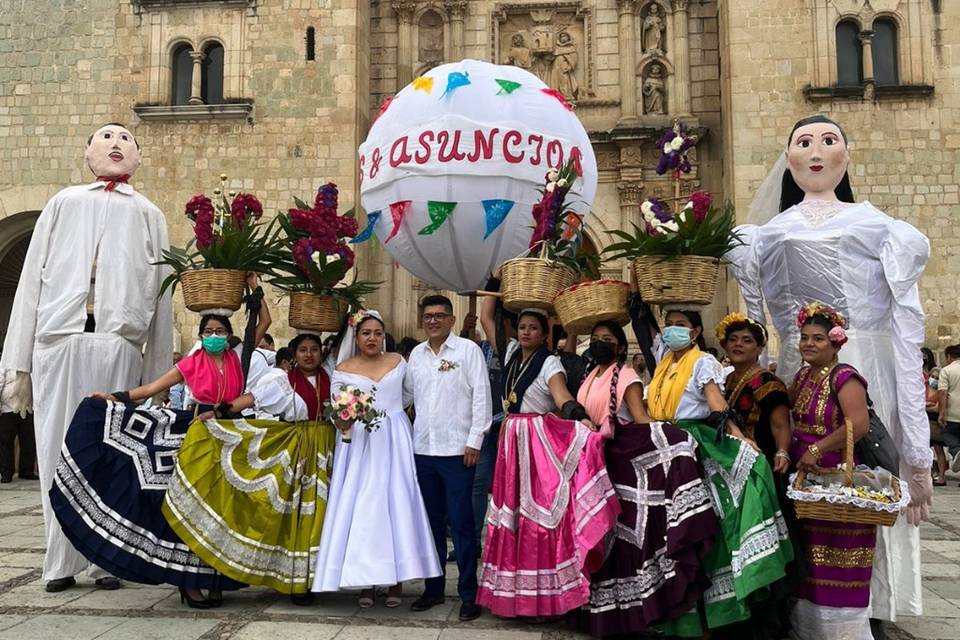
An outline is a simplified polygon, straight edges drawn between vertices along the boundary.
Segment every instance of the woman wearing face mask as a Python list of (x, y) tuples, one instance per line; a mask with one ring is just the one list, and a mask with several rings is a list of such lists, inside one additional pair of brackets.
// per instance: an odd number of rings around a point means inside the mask
[[(911, 502), (906, 515), (892, 527), (881, 527), (873, 576), (871, 610), (878, 619), (896, 620), (896, 614), (917, 615), (921, 614), (920, 549), (917, 524), (927, 517), (932, 492), (929, 424), (925, 411), (921, 351), (926, 325), (917, 286), (930, 252), (928, 239), (907, 222), (890, 217), (869, 202), (856, 203), (847, 171), (851, 159), (846, 134), (837, 123), (821, 115), (798, 120), (787, 138), (787, 146), (767, 180), (760, 186), (748, 218), (755, 223), (738, 228), (746, 244), (728, 253), (750, 316), (765, 323), (765, 306), (769, 309), (782, 345), (795, 344), (800, 334), (794, 323), (796, 309), (812, 300), (820, 300), (843, 313), (850, 323), (849, 340), (842, 357), (856, 368), (873, 386), (877, 413), (897, 445), (903, 467), (901, 477), (908, 479)], [(794, 349), (781, 349), (778, 372), (786, 380), (798, 370), (800, 357)]]
[[(413, 398), (404, 398), (403, 387), (406, 362), (398, 353), (384, 353), (385, 328), (379, 312), (364, 309), (352, 317), (342, 338), (335, 371), (331, 380), (332, 394), (338, 394), (342, 386), (354, 387), (374, 395), (376, 407), (384, 413), (379, 428), (369, 432), (360, 424), (337, 420), (336, 427), (340, 432), (334, 455), (336, 463), (330, 485), (328, 504), (316, 560), (312, 591), (322, 592), (361, 588), (358, 605), (367, 608), (374, 606), (375, 586), (388, 586), (385, 606), (393, 608), (401, 604), (402, 582), (442, 575), (426, 510), (417, 481), (411, 424), (403, 409)], [(344, 435), (349, 429), (351, 438), (345, 440)]]
[[(613, 438), (605, 444), (606, 469), (617, 490), (621, 511), (614, 535), (602, 567), (591, 575), (590, 602), (576, 612), (574, 619), (579, 628), (595, 636), (637, 634), (658, 623), (684, 616), (704, 593), (706, 583), (701, 560), (720, 529), (696, 454), (697, 444), (691, 435), (670, 423), (653, 423), (643, 403), (643, 390), (637, 372), (624, 365), (628, 342), (623, 330), (616, 322), (600, 322), (592, 329), (589, 356), (596, 364), (579, 389), (578, 400), (584, 405), (591, 419)], [(643, 487), (643, 491), (621, 489)]]
[[(854, 368), (838, 362), (838, 353), (847, 340), (845, 319), (838, 311), (820, 303), (814, 303), (801, 308), (795, 323), (800, 330), (799, 350), (805, 364), (797, 373), (790, 388), (795, 437), (792, 454), (800, 470), (814, 471), (818, 468), (833, 468), (842, 462), (842, 452), (845, 442), (845, 419), (852, 422), (855, 441), (860, 440), (870, 429), (865, 379)], [(805, 519), (800, 521), (801, 542), (806, 569), (806, 575), (797, 594), (799, 599), (792, 612), (793, 634), (801, 640), (818, 640), (822, 638), (843, 638), (851, 640), (869, 640), (873, 639), (867, 614), (871, 598), (870, 587), (877, 526)]]
[[(517, 338), (506, 350), (506, 361), (501, 381), (505, 418), (500, 434), (490, 505), (487, 514), (487, 531), (477, 603), (501, 617), (536, 617), (561, 615), (589, 601), (589, 573), (599, 567), (603, 557), (602, 540), (614, 525), (619, 508), (604, 465), (601, 438), (583, 406), (570, 395), (561, 363), (545, 346), (548, 324), (546, 315), (540, 310), (528, 309), (518, 315)], [(558, 408), (563, 420), (552, 415)], [(526, 576), (538, 576), (533, 582)]]
[[(750, 615), (750, 598), (764, 598), (769, 585), (784, 576), (784, 567), (794, 557), (784, 519), (780, 511), (770, 467), (752, 442), (746, 440), (736, 423), (736, 415), (728, 406), (721, 391), (724, 381), (721, 363), (701, 349), (703, 325), (699, 312), (672, 308), (666, 315), (661, 339), (668, 350), (657, 367), (648, 392), (648, 412), (654, 420), (670, 421), (687, 431), (696, 439), (716, 510), (721, 520), (721, 533), (703, 563), (712, 586), (703, 596), (706, 623), (711, 629), (748, 619)], [(696, 631), (700, 623), (694, 612), (669, 626), (668, 631), (687, 634)]]
[[(112, 447), (101, 441), (98, 456), (103, 475), (102, 487), (110, 487), (113, 478), (124, 477), (132, 459), (136, 458), (139, 492), (126, 485), (127, 499), (122, 509), (114, 502), (109, 502), (113, 511), (123, 510), (125, 521), (137, 523), (144, 532), (117, 547), (103, 544), (80, 550), (95, 556), (95, 562), (117, 575), (136, 582), (155, 584), (164, 582), (180, 586), (181, 600), (193, 608), (208, 608), (220, 605), (220, 590), (240, 588), (241, 584), (221, 575), (201, 560), (170, 528), (161, 515), (160, 502), (173, 475), (169, 469), (187, 432), (205, 428), (198, 422), (193, 422), (193, 429), (186, 429), (199, 411), (209, 416), (231, 417), (230, 403), (243, 393), (244, 381), (239, 356), (227, 346), (232, 333), (231, 323), (226, 316), (208, 314), (201, 318), (199, 333), (201, 348), (177, 362), (176, 366), (155, 381), (127, 391), (95, 394), (85, 402), (112, 401), (106, 405), (107, 422), (113, 426), (105, 438), (116, 442)], [(197, 407), (191, 412), (135, 410), (115, 403), (135, 404), (161, 393), (183, 381), (191, 388)], [(138, 455), (114, 457), (107, 454), (114, 446), (130, 449)], [(80, 481), (80, 475), (64, 475), (64, 486)], [(109, 512), (86, 516), (107, 521)], [(80, 418), (86, 407), (82, 403), (75, 420)], [(205, 597), (200, 589), (209, 589), (211, 597)]]
[[(288, 374), (277, 368), (263, 374), (251, 390), (229, 404), (232, 414), (251, 408), (268, 420), (205, 421), (203, 427), (190, 430), (179, 452), (177, 471), (169, 483), (163, 509), (172, 529), (206, 562), (232, 579), (255, 585), (262, 585), (290, 595), (295, 604), (306, 605), (312, 601), (310, 586), (324, 518), (335, 436), (334, 427), (322, 418), (323, 403), (330, 395), (329, 375), (324, 371), (320, 336), (302, 333), (291, 342), (296, 365)], [(211, 469), (210, 460), (219, 461)]]

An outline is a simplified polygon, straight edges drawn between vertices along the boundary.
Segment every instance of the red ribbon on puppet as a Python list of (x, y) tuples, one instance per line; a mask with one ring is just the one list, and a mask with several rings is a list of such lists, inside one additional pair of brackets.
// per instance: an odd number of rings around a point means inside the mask
[(383, 243), (387, 243), (397, 235), (404, 218), (410, 208), (412, 201), (407, 200), (405, 201), (400, 201), (390, 204), (390, 210), (393, 222), (393, 228), (389, 236)]
[(103, 190), (107, 191), (113, 191), (118, 183), (128, 184), (129, 177), (131, 176), (127, 174), (116, 176), (98, 176), (97, 180), (107, 183)]

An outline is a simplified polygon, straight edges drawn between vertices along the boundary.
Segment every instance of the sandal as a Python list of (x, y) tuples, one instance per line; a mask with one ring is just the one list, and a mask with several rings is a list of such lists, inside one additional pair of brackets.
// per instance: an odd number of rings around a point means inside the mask
[(947, 484), (946, 480), (934, 480), (932, 484), (935, 487), (940, 487), (947, 486)]
[(402, 585), (397, 584), (388, 589), (385, 604), (386, 608), (394, 608), (399, 607), (402, 603)]
[(361, 594), (358, 600), (358, 604), (361, 609), (365, 609), (373, 607), (374, 602), (374, 589), (366, 589), (361, 592)]

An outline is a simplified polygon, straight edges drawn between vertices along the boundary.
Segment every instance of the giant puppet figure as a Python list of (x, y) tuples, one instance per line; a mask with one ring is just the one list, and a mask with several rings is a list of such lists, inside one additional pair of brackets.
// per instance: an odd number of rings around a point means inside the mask
[(96, 130), (88, 140), (84, 161), (97, 179), (92, 183), (68, 187), (55, 195), (46, 205), (37, 221), (19, 280), (0, 363), (4, 379), (8, 380), (1, 397), (4, 411), (34, 412), (46, 540), (43, 574), (48, 591), (59, 591), (75, 584), (74, 576), (87, 568), (100, 587), (115, 588), (119, 582), (88, 562), (66, 539), (52, 511), (48, 496), (68, 424), (81, 399), (93, 392), (108, 389), (129, 389), (144, 380), (154, 380), (170, 367), (172, 352), (172, 309), (169, 295), (156, 299), (167, 270), (155, 265), (168, 245), (166, 222), (161, 210), (126, 182), (142, 162), (139, 146), (129, 129), (113, 122)]
[(874, 407), (897, 444), (901, 459), (901, 477), (908, 480), (911, 501), (906, 518), (901, 517), (894, 527), (880, 527), (872, 574), (870, 607), (874, 618), (894, 620), (897, 613), (917, 615), (921, 613), (919, 522), (927, 519), (932, 493), (930, 468), (932, 463), (920, 352), (924, 338), (924, 317), (917, 286), (931, 250), (927, 238), (909, 223), (889, 217), (868, 202), (855, 203), (847, 172), (850, 159), (845, 132), (825, 116), (812, 116), (796, 123), (778, 165), (759, 189), (751, 210), (751, 224), (740, 227), (747, 245), (736, 250), (731, 258), (750, 317), (764, 320), (764, 303), (782, 340), (777, 373), (789, 381), (799, 367), (798, 330), (794, 322), (801, 305), (818, 300), (840, 311), (849, 320), (848, 343), (840, 354), (841, 360), (854, 366), (865, 377)]

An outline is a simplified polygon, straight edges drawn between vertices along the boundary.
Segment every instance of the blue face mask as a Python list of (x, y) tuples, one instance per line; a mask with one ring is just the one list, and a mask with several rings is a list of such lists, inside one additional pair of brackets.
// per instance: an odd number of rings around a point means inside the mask
[(939, 382), (937, 378), (933, 378), (931, 377), (928, 382), (929, 382), (929, 386), (933, 389), (937, 391)]
[(690, 346), (691, 342), (690, 329), (682, 326), (668, 326), (663, 329), (662, 334), (662, 341), (671, 351), (680, 351)]
[(211, 335), (202, 337), (202, 346), (209, 354), (217, 354), (221, 353), (226, 349), (228, 342), (227, 336)]

